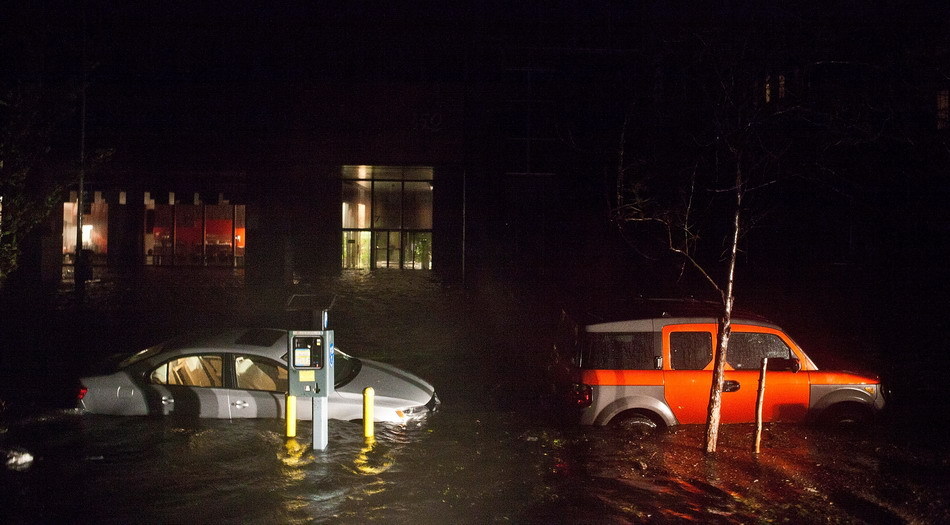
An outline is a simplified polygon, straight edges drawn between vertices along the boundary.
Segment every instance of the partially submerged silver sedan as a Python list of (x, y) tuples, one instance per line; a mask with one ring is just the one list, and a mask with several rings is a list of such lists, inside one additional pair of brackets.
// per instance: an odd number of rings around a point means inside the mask
[[(251, 418), (283, 418), (288, 381), (287, 360), (287, 331), (272, 329), (232, 329), (206, 334), (181, 336), (139, 352), (119, 362), (111, 374), (80, 378), (78, 408), (89, 413), (115, 415), (163, 415), (222, 419)], [(328, 418), (343, 420), (362, 420), (363, 389), (372, 386), (375, 393), (374, 419), (379, 422), (403, 423), (422, 417), (437, 408), (439, 400), (432, 385), (412, 374), (383, 363), (352, 357), (335, 348), (335, 390), (328, 399)], [(312, 419), (312, 403), (297, 401), (297, 418), (303, 420)]]

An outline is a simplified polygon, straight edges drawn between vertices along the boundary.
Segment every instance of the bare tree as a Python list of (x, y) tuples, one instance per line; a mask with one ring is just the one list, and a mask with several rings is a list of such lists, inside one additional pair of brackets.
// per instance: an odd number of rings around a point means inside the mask
[[(705, 451), (713, 453), (717, 447), (725, 366), (728, 351), (735, 298), (736, 269), (742, 240), (759, 213), (746, 201), (749, 194), (780, 182), (786, 168), (782, 165), (791, 137), (770, 132), (775, 121), (784, 118), (783, 112), (765, 111), (757, 97), (757, 69), (750, 66), (745, 45), (724, 46), (711, 43), (701, 36), (694, 36), (691, 60), (683, 61), (694, 68), (679, 74), (689, 75), (698, 87), (687, 96), (695, 101), (709, 124), (687, 127), (690, 149), (675, 152), (681, 157), (681, 164), (663, 178), (649, 171), (662, 169), (638, 161), (630, 162), (626, 137), (631, 119), (625, 119), (620, 135), (619, 161), (613, 219), (625, 229), (633, 225), (653, 230), (668, 251), (679, 256), (683, 262), (680, 272), (695, 271), (714, 292), (722, 304), (708, 405)], [(700, 240), (719, 240), (716, 255), (700, 254)]]
[(681, 208), (649, 209), (650, 201), (642, 196), (638, 184), (628, 197), (623, 190), (626, 170), (621, 168), (618, 178), (618, 206), (614, 211), (616, 220), (622, 223), (640, 223), (658, 225), (665, 236), (667, 249), (683, 258), (689, 267), (698, 272), (720, 297), (723, 308), (720, 320), (708, 411), (705, 445), (706, 452), (715, 452), (717, 444), (725, 366), (731, 328), (731, 321), (734, 302), (735, 273), (743, 222), (743, 195), (746, 190), (740, 161), (735, 164), (734, 186), (717, 192), (730, 194), (734, 197), (730, 231), (726, 248), (725, 273), (720, 283), (697, 259), (694, 252), (698, 237), (690, 218), (696, 195), (696, 177), (691, 177), (683, 199)]
[(78, 181), (81, 167), (76, 157), (85, 156), (85, 173), (93, 173), (107, 163), (113, 153), (112, 149), (96, 148), (88, 156), (78, 150), (85, 147), (85, 139), (81, 145), (75, 119), (80, 96), (87, 85), (85, 51), (85, 8), (77, 5), (75, 10), (47, 10), (40, 6), (24, 5), (10, 11), (0, 41), (0, 48), (10, 61), (0, 77), (0, 281), (18, 269), (25, 244), (35, 230), (62, 202), (63, 192)]
[[(867, 35), (868, 28), (855, 26), (852, 39), (820, 11), (774, 14), (753, 9), (753, 14), (768, 18), (769, 24), (742, 24), (740, 15), (660, 33), (670, 35), (660, 48), (666, 55), (651, 58), (658, 72), (652, 78), (672, 77), (665, 95), (648, 111), (663, 112), (664, 128), (676, 130), (651, 143), (650, 118), (644, 106), (628, 106), (620, 128), (616, 179), (611, 200), (613, 220), (642, 253), (650, 241), (682, 260), (681, 275), (696, 274), (718, 295), (722, 306), (709, 403), (705, 449), (714, 453), (717, 444), (724, 370), (728, 352), (738, 264), (747, 234), (764, 221), (773, 206), (814, 221), (778, 195), (800, 194), (801, 210), (820, 200), (849, 200), (863, 191), (872, 197), (894, 183), (893, 165), (909, 173), (923, 141), (914, 138), (914, 124), (905, 120), (918, 106), (901, 76), (889, 73), (906, 66), (893, 58), (888, 47), (841, 49)], [(918, 169), (923, 176), (936, 170), (925, 166)], [(893, 47), (900, 48), (902, 38), (893, 35)], [(795, 189), (783, 194), (774, 189)], [(653, 90), (664, 92), (664, 84)]]
[(58, 115), (49, 114), (49, 105), (39, 86), (19, 85), (7, 88), (0, 96), (0, 118), (4, 123), (0, 130), (0, 279), (5, 278), (17, 268), (23, 239), (39, 224), (45, 219), (60, 200), (62, 186), (56, 183), (46, 184), (42, 175), (37, 173), (50, 147), (50, 138), (59, 121)]

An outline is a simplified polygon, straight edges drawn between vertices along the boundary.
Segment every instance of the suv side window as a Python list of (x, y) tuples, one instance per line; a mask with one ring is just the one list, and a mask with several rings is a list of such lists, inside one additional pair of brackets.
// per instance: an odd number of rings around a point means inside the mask
[(781, 338), (774, 334), (746, 332), (732, 332), (729, 345), (726, 355), (728, 364), (737, 370), (746, 369), (757, 369), (761, 367), (762, 358), (791, 358), (791, 352), (789, 348)]
[(670, 338), (671, 368), (675, 370), (702, 370), (712, 361), (712, 334), (708, 332), (670, 332)]
[(653, 344), (654, 338), (652, 332), (625, 333), (614, 333), (592, 332), (587, 334), (587, 341), (582, 356), (582, 365), (584, 369), (603, 370), (655, 370)]

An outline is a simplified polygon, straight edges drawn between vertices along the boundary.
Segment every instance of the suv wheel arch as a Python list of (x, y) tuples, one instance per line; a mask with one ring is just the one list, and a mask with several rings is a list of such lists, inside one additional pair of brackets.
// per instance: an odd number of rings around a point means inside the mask
[(618, 414), (611, 419), (609, 423), (610, 427), (637, 434), (648, 435), (656, 432), (666, 426), (662, 419), (656, 414), (647, 410), (639, 409), (632, 409)]
[(668, 405), (655, 397), (648, 395), (635, 395), (615, 400), (601, 410), (594, 421), (595, 425), (603, 426), (609, 424), (622, 414), (631, 414), (638, 413), (647, 415), (658, 424), (665, 427), (677, 425), (678, 422)]
[(837, 427), (847, 427), (864, 424), (870, 421), (873, 416), (873, 412), (869, 406), (863, 403), (851, 401), (847, 401), (834, 404), (829, 406), (817, 415), (816, 421), (821, 425)]

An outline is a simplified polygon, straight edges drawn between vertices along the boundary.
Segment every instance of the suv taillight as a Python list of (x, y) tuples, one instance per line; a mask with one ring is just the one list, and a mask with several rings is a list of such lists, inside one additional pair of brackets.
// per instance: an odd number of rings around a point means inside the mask
[(586, 408), (592, 405), (592, 387), (589, 385), (581, 383), (573, 383), (568, 393), (569, 400), (571, 404), (579, 408)]
[(88, 388), (83, 385), (84, 384), (79, 383), (76, 387), (76, 400), (78, 401), (83, 399), (88, 391)]

